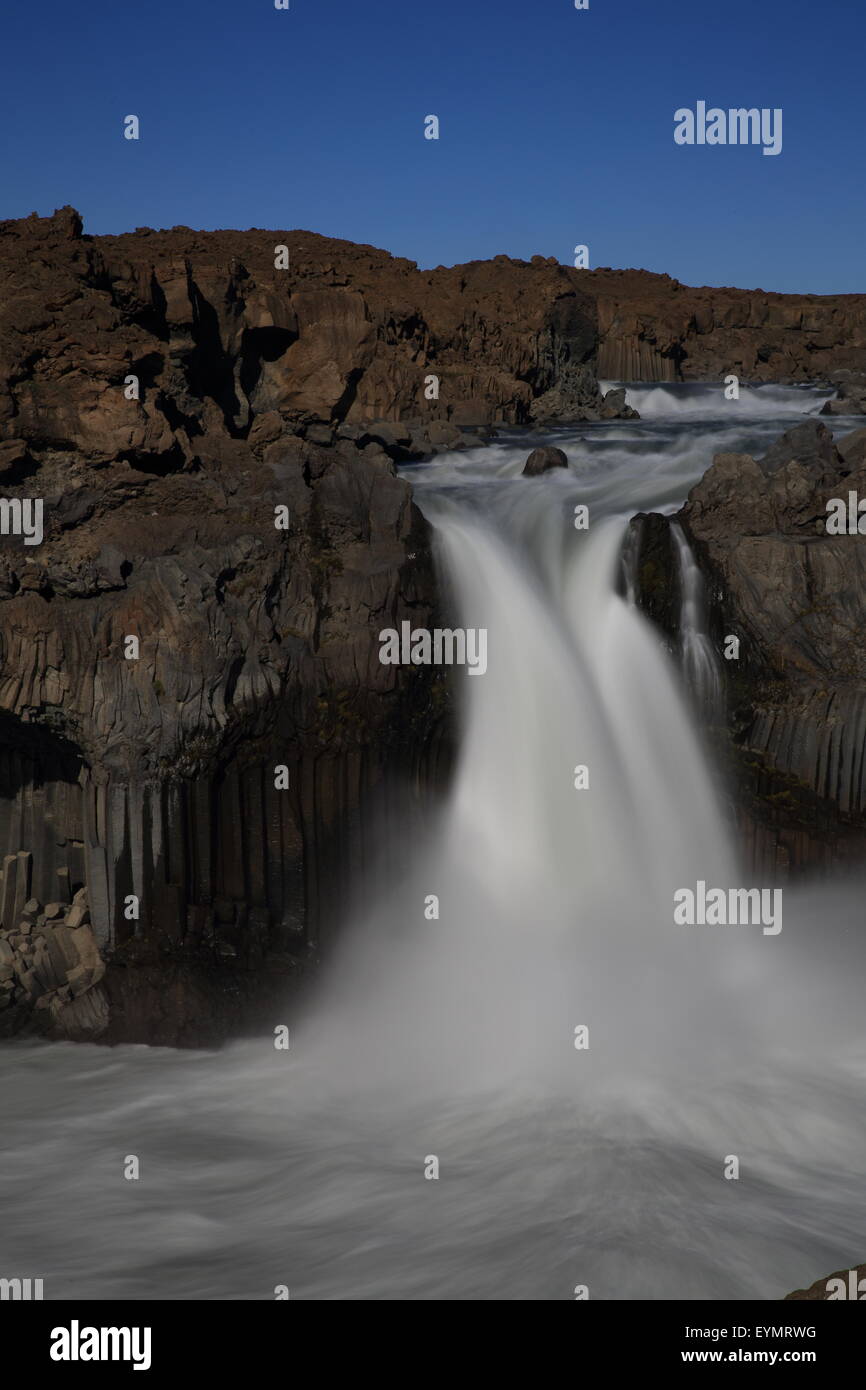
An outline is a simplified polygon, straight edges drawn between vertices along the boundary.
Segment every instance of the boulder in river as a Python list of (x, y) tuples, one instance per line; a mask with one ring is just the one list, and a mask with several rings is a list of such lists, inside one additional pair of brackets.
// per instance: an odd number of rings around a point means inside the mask
[(523, 470), (522, 476), (536, 476), (558, 468), (568, 468), (568, 459), (563, 450), (552, 446), (543, 446), (533, 450), (529, 455)]

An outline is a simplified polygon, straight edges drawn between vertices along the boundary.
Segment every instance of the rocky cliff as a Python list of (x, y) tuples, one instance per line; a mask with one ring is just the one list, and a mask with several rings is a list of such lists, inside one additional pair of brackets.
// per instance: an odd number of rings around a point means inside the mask
[[(254, 425), (273, 430), (273, 414), (297, 427), (316, 427), (316, 442), (330, 443), (341, 424), (344, 438), (358, 437), (351, 427), (371, 421), (388, 421), (415, 428), (418, 453), (431, 446), (424, 427), (437, 421), (464, 426), (529, 422), (533, 402), (568, 376), (585, 381), (588, 410), (599, 403), (595, 381), (596, 326), (593, 301), (580, 289), (581, 274), (538, 256), (530, 264), (505, 258), (428, 272), (384, 251), (302, 232), (236, 231), (198, 233), (186, 228), (89, 238), (73, 209), (52, 216), (0, 224), (0, 262), (5, 280), (3, 424), (18, 420), (24, 437), (38, 426), (44, 438), (105, 458), (135, 451), (170, 462), (197, 453), (193, 440), (211, 435), (248, 440)], [(117, 387), (136, 366), (147, 389), (139, 403), (128, 402)]]

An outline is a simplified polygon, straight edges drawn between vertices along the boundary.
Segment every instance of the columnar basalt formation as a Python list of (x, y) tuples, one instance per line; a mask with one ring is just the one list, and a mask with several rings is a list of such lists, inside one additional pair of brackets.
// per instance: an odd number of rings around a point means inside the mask
[[(744, 454), (719, 454), (676, 518), (691, 544), (706, 581), (711, 636), (721, 658), (729, 637), (738, 638), (737, 654), (720, 662), (728, 694), (728, 718), (744, 828), (756, 867), (779, 873), (862, 857), (866, 844), (866, 625), (866, 534), (834, 534), (827, 503), (835, 499), (849, 507), (849, 493), (866, 500), (866, 430), (854, 431), (837, 442), (825, 424), (810, 419), (788, 432), (760, 460)], [(637, 571), (641, 604), (676, 645), (679, 604), (677, 568), (668, 519), (655, 516), (636, 520), (640, 535)]]

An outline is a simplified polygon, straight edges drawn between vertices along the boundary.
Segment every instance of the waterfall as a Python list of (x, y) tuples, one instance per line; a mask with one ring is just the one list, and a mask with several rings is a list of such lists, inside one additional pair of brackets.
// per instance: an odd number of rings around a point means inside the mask
[[(589, 1008), (604, 1041), (597, 1061), (606, 1082), (675, 1069), (689, 1020), (699, 1008), (714, 1067), (721, 1066), (732, 1036), (743, 1046), (752, 1026), (747, 999), (737, 992), (753, 971), (754, 941), (685, 932), (673, 922), (673, 892), (699, 878), (722, 884), (737, 882), (736, 857), (677, 672), (647, 620), (616, 591), (627, 517), (607, 516), (557, 550), (548, 531), (563, 532), (563, 518), (552, 494), (530, 488), (523, 526), (513, 529), (513, 497), (487, 501), (485, 520), (445, 499), (424, 498), (425, 510), (435, 525), (439, 557), (463, 627), (487, 627), (488, 668), (482, 677), (460, 676), (460, 750), (453, 786), (423, 866), (407, 883), (378, 895), (334, 979), (324, 1046), (331, 1066), (341, 1057), (346, 1078), (375, 1075), (411, 1089), (516, 1084), (519, 1077), (555, 1089), (572, 1062), (564, 1042)], [(421, 906), (432, 893), (441, 905), (436, 922), (425, 922)], [(550, 527), (541, 526), (533, 502), (541, 498)], [(583, 1070), (587, 1079), (597, 1066), (594, 1055)]]

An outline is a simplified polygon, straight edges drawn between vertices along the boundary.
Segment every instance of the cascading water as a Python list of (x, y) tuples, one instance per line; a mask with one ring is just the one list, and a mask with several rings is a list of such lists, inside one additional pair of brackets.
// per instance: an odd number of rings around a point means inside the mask
[[(693, 928), (673, 924), (673, 892), (698, 881), (735, 886), (741, 874), (676, 667), (617, 583), (625, 524), (636, 509), (676, 507), (719, 448), (753, 447), (789, 425), (785, 418), (708, 424), (697, 417), (677, 426), (669, 418), (555, 432), (572, 466), (535, 480), (519, 477), (528, 444), (518, 436), (411, 468), (419, 503), (431, 519), (461, 625), (488, 629), (488, 671), (459, 677), (463, 728), (453, 787), (419, 863), (401, 882), (374, 881), (358, 899), (340, 952), (285, 1055), (265, 1036), (213, 1055), (32, 1044), (5, 1049), (0, 1142), (1, 1263), (46, 1279), (46, 1297), (272, 1298), (275, 1283), (290, 1285), (292, 1299), (570, 1299), (579, 1282), (596, 1298), (770, 1298), (863, 1257), (866, 1244), (864, 1049), (857, 1042), (864, 979), (858, 902), (848, 885), (785, 894), (785, 930), (771, 939), (755, 927)], [(136, 1152), (146, 1181), (125, 1184), (120, 1163)], [(575, 504), (590, 505), (590, 531), (574, 530)], [(724, 1181), (727, 1155), (740, 1157), (741, 1180)], [(424, 1180), (435, 1156), (440, 1178)]]
[(680, 622), (681, 661), (686, 682), (693, 692), (703, 716), (711, 723), (719, 722), (722, 716), (723, 696), (718, 656), (707, 632), (704, 580), (681, 527), (675, 523), (670, 528), (677, 551), (681, 593)]

